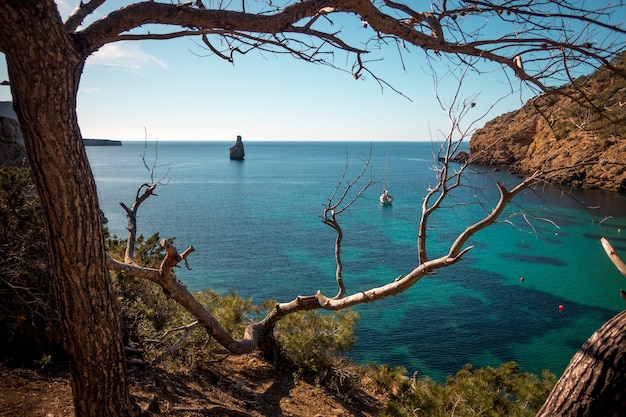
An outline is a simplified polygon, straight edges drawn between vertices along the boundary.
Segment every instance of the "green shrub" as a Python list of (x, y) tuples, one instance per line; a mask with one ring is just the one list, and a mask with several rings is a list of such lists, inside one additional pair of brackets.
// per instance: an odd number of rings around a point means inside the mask
[(397, 367), (393, 368), (387, 364), (381, 364), (381, 365), (370, 363), (367, 368), (368, 373), (372, 380), (374, 381), (379, 392), (388, 393), (392, 393), (400, 390), (404, 391), (405, 387), (408, 383), (408, 379), (406, 376), (406, 368), (402, 367)]
[(467, 365), (454, 376), (448, 378), (444, 384), (439, 384), (428, 378), (421, 378), (411, 384), (411, 390), (403, 390), (388, 404), (382, 416), (390, 417), (418, 415), (432, 417), (441, 417), (453, 415), (461, 417), (479, 415), (497, 417), (504, 416), (519, 417), (534, 416), (545, 400), (556, 382), (556, 377), (548, 371), (544, 372), (541, 379), (533, 374), (520, 372), (519, 368), (513, 361), (501, 365), (497, 368), (488, 367), (475, 369), (472, 365)]
[(305, 375), (312, 375), (321, 378), (328, 376), (331, 372), (335, 358), (344, 352), (349, 351), (354, 345), (356, 338), (353, 327), (358, 319), (358, 314), (350, 310), (344, 310), (339, 312), (330, 314), (325, 312), (311, 311), (300, 312), (287, 316), (278, 323), (275, 330), (275, 335), (288, 359), (297, 367), (299, 372)]
[(0, 169), (0, 260), (0, 341), (0, 359), (19, 365), (30, 366), (36, 365), (45, 357), (61, 361), (64, 357), (60, 344), (60, 329), (52, 287), (52, 277), (50, 271), (45, 226), (39, 199), (29, 169), (12, 167)]

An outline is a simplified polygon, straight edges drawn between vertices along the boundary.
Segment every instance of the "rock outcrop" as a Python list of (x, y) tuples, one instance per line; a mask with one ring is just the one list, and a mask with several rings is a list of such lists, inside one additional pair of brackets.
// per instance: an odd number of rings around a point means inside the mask
[[(555, 90), (553, 94), (542, 94), (528, 101), (521, 109), (502, 115), (487, 123), (472, 136), (470, 143), (471, 162), (486, 165), (507, 165), (512, 172), (527, 175), (541, 168), (544, 172), (551, 169), (566, 167), (575, 167), (575, 169), (563, 170), (550, 176), (550, 182), (585, 188), (618, 191), (626, 191), (626, 107), (622, 108), (626, 103), (626, 80), (603, 68), (592, 75), (578, 79), (572, 84)], [(626, 67), (623, 55), (614, 65)]]
[(239, 134), (234, 145), (230, 147), (230, 159), (233, 160), (244, 160), (245, 155), (243, 141), (242, 143), (242, 138)]
[(21, 130), (19, 124), (16, 119), (0, 116), (0, 167), (13, 166), (26, 166), (27, 164), (26, 151)]

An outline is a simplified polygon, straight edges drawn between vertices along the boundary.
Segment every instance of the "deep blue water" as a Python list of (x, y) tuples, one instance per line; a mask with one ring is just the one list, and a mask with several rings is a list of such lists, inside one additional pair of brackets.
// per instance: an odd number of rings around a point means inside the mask
[[(335, 142), (245, 142), (246, 161), (228, 160), (229, 142), (161, 142), (148, 144), (146, 155), (148, 166), (155, 164), (154, 180), (162, 180), (155, 197), (145, 202), (139, 211), (138, 228), (145, 236), (157, 231), (164, 237), (175, 237), (179, 251), (192, 244), (196, 250), (190, 257), (191, 271), (181, 268), (176, 274), (192, 291), (210, 287), (224, 294), (232, 290), (259, 303), (269, 298), (288, 302), (298, 295), (310, 295), (319, 290), (331, 297), (337, 290), (334, 278), (334, 232), (321, 222), (322, 211), (347, 165), (349, 179), (356, 175), (371, 152), (371, 177), (378, 181), (339, 219), (345, 233), (343, 245), (344, 278), (349, 294), (386, 283), (416, 267), (416, 231), (426, 187), (434, 183), (432, 143), (377, 142), (373, 143)], [(559, 375), (579, 347), (604, 322), (626, 306), (618, 293), (624, 279), (607, 259), (599, 243), (600, 236), (608, 237), (617, 250), (626, 254), (626, 197), (615, 193), (567, 191), (543, 185), (517, 198), (499, 223), (480, 232), (469, 244), (475, 246), (461, 262), (424, 278), (403, 294), (356, 308), (361, 317), (357, 326), (358, 343), (350, 354), (357, 361), (401, 365), (439, 380), (459, 370), (466, 363), (484, 366), (515, 360), (525, 371), (539, 373), (545, 368)], [(126, 217), (118, 202), (132, 203), (138, 186), (151, 180), (142, 160), (144, 143), (127, 142), (121, 147), (87, 147), (101, 202), (111, 232), (125, 238)], [(459, 232), (492, 208), (498, 195), (493, 181), (512, 184), (520, 180), (503, 172), (474, 168), (450, 201), (430, 219), (428, 252), (433, 258), (444, 254)], [(394, 198), (393, 206), (383, 207), (378, 203), (387, 154), (389, 162), (387, 187)]]

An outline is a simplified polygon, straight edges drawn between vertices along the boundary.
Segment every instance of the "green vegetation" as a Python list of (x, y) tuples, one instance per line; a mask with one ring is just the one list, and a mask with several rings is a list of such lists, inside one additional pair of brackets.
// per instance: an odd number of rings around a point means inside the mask
[[(398, 369), (378, 368), (376, 373), (378, 382), (387, 381), (381, 387), (394, 394), (382, 414), (386, 417), (425, 416), (431, 417), (458, 416), (513, 416), (517, 417), (534, 416), (542, 405), (556, 382), (556, 377), (545, 370), (541, 378), (529, 373), (521, 373), (519, 368), (513, 361), (501, 365), (497, 368), (488, 367), (475, 369), (471, 365), (467, 365), (454, 376), (449, 378), (444, 384), (436, 383), (428, 377), (410, 380), (400, 378)], [(385, 373), (389, 374), (383, 379)]]
[[(291, 315), (278, 322), (274, 333), (296, 378), (312, 378), (318, 385), (343, 393), (362, 387), (363, 381), (372, 381), (376, 390), (390, 398), (382, 416), (419, 416), (530, 416), (535, 414), (556, 382), (555, 376), (546, 372), (542, 377), (522, 372), (514, 362), (495, 367), (475, 369), (469, 364), (442, 385), (428, 378), (407, 378), (405, 368), (392, 368), (387, 365), (359, 366), (341, 355), (350, 350), (356, 341), (354, 326), (358, 319), (357, 313), (346, 310), (338, 313), (307, 311)], [(0, 169), (0, 256), (9, 261), (0, 263), (0, 337), (8, 341), (0, 352), (0, 360), (11, 361), (16, 364), (44, 367), (63, 358), (58, 342), (58, 325), (51, 288), (43, 222), (37, 196), (27, 169)], [(129, 347), (129, 359), (144, 364), (155, 361), (170, 369), (192, 371), (198, 363), (226, 353), (202, 328), (193, 325), (194, 319), (188, 312), (166, 296), (159, 286), (149, 281), (130, 278), (116, 273), (111, 276), (120, 301), (125, 333), (125, 345)], [(247, 323), (260, 317), (275, 302), (267, 300), (261, 307), (253, 304), (251, 298), (241, 298), (234, 292), (223, 296), (212, 290), (204, 290), (194, 295), (235, 337), (240, 337)], [(158, 233), (146, 238), (139, 235), (135, 252), (138, 263), (156, 268), (164, 256)], [(107, 238), (107, 247), (112, 256), (122, 258), (127, 240), (114, 236)]]
[[(568, 84), (558, 89), (567, 94), (562, 96), (548, 95), (541, 97), (536, 103), (537, 108), (545, 115), (549, 115), (552, 129), (557, 138), (565, 138), (576, 132), (583, 132), (593, 135), (598, 138), (610, 141), (624, 137), (626, 125), (626, 119), (622, 108), (624, 96), (626, 92), (626, 80), (622, 77), (616, 77), (615, 73), (606, 68), (601, 68), (591, 75), (580, 77), (571, 84)], [(611, 64), (618, 68), (626, 68), (626, 52), (616, 58)], [(604, 146), (604, 142), (600, 141), (598, 146)]]
[[(304, 311), (287, 316), (277, 324), (274, 334), (280, 345), (286, 358), (296, 369), (296, 376), (309, 377), (314, 378), (316, 384), (331, 387), (340, 392), (347, 391), (354, 387), (361, 372), (351, 361), (341, 355), (351, 350), (356, 341), (354, 326), (358, 319), (358, 314), (350, 310), (344, 310), (336, 313), (327, 313), (316, 311)], [(273, 306), (274, 302), (266, 302), (268, 308)]]
[(10, 363), (18, 365), (45, 365), (50, 354), (61, 355), (58, 319), (56, 313), (51, 281), (44, 222), (37, 193), (29, 169), (10, 167), (0, 169), (0, 260), (0, 339), (0, 358)]

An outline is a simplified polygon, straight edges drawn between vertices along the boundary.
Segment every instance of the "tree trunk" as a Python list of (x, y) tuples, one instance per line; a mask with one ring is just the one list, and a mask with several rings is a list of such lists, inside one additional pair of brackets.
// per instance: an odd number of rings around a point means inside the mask
[(542, 408), (537, 415), (538, 417), (571, 416), (587, 416), (592, 417), (615, 416), (626, 416), (626, 311), (620, 313), (606, 323), (590, 337), (572, 359)]
[(119, 314), (106, 263), (104, 240), (95, 183), (88, 163), (76, 117), (76, 96), (85, 58), (65, 31), (53, 0), (7, 0), (0, 3), (0, 49), (6, 54), (14, 105), (22, 129), (29, 160), (40, 196), (47, 226), (55, 288), (63, 331), (64, 345), (68, 355), (76, 416), (124, 416), (132, 414), (125, 373), (125, 360)]

